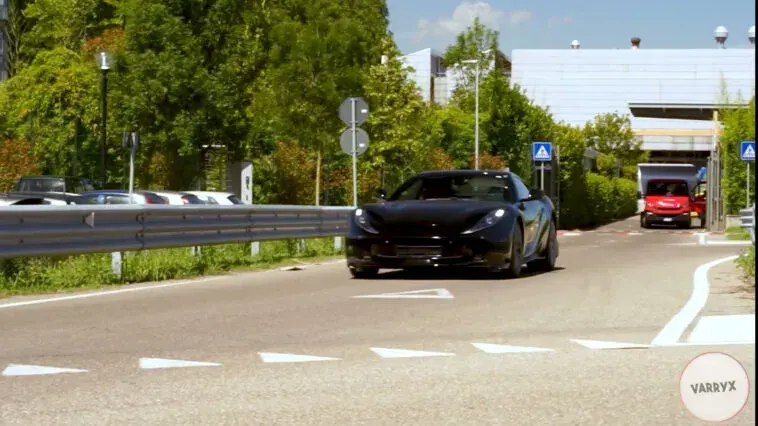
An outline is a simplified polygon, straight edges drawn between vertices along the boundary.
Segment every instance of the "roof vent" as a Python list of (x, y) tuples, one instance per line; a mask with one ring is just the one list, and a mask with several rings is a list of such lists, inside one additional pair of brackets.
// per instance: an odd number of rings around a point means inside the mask
[(725, 48), (725, 43), (728, 37), (728, 30), (723, 26), (719, 26), (715, 29), (714, 33), (714, 37), (719, 47), (723, 49)]
[(631, 49), (639, 49), (640, 43), (641, 43), (641, 39), (638, 37), (632, 37), (631, 40)]
[(581, 45), (580, 44), (578, 40), (573, 40), (570, 45), (570, 48), (573, 49), (579, 49)]

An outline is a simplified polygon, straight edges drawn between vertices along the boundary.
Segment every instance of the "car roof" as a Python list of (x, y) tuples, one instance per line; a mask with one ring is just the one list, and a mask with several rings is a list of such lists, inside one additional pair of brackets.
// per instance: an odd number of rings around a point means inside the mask
[(433, 177), (456, 176), (477, 176), (492, 175), (507, 176), (511, 174), (511, 172), (502, 170), (484, 170), (462, 169), (456, 169), (454, 170), (437, 170), (420, 172), (415, 175), (415, 177)]

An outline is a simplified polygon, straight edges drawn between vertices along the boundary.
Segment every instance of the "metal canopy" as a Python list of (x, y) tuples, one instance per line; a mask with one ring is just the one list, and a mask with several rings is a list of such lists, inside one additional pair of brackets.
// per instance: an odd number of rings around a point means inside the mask
[(709, 121), (713, 119), (713, 114), (714, 110), (736, 109), (749, 107), (747, 104), (728, 105), (726, 104), (709, 104), (687, 103), (645, 103), (629, 102), (627, 105), (634, 117), (641, 118), (673, 119)]

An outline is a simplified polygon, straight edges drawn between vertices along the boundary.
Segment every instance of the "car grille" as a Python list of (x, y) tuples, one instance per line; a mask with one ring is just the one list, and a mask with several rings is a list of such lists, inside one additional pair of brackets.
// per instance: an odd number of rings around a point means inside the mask
[(442, 246), (416, 246), (396, 245), (395, 248), (395, 255), (402, 257), (419, 257), (440, 256), (443, 254), (443, 250)]

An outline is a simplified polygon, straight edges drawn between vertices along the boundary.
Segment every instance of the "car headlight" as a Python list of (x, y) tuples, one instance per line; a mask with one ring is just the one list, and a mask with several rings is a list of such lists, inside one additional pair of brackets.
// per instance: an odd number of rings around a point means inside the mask
[(366, 213), (361, 209), (359, 208), (355, 210), (354, 220), (356, 224), (362, 229), (367, 232), (375, 234), (379, 233), (370, 223)]
[(463, 232), (463, 234), (469, 234), (477, 232), (490, 227), (497, 223), (505, 214), (505, 209), (498, 209), (492, 211), (480, 220), (471, 228)]

